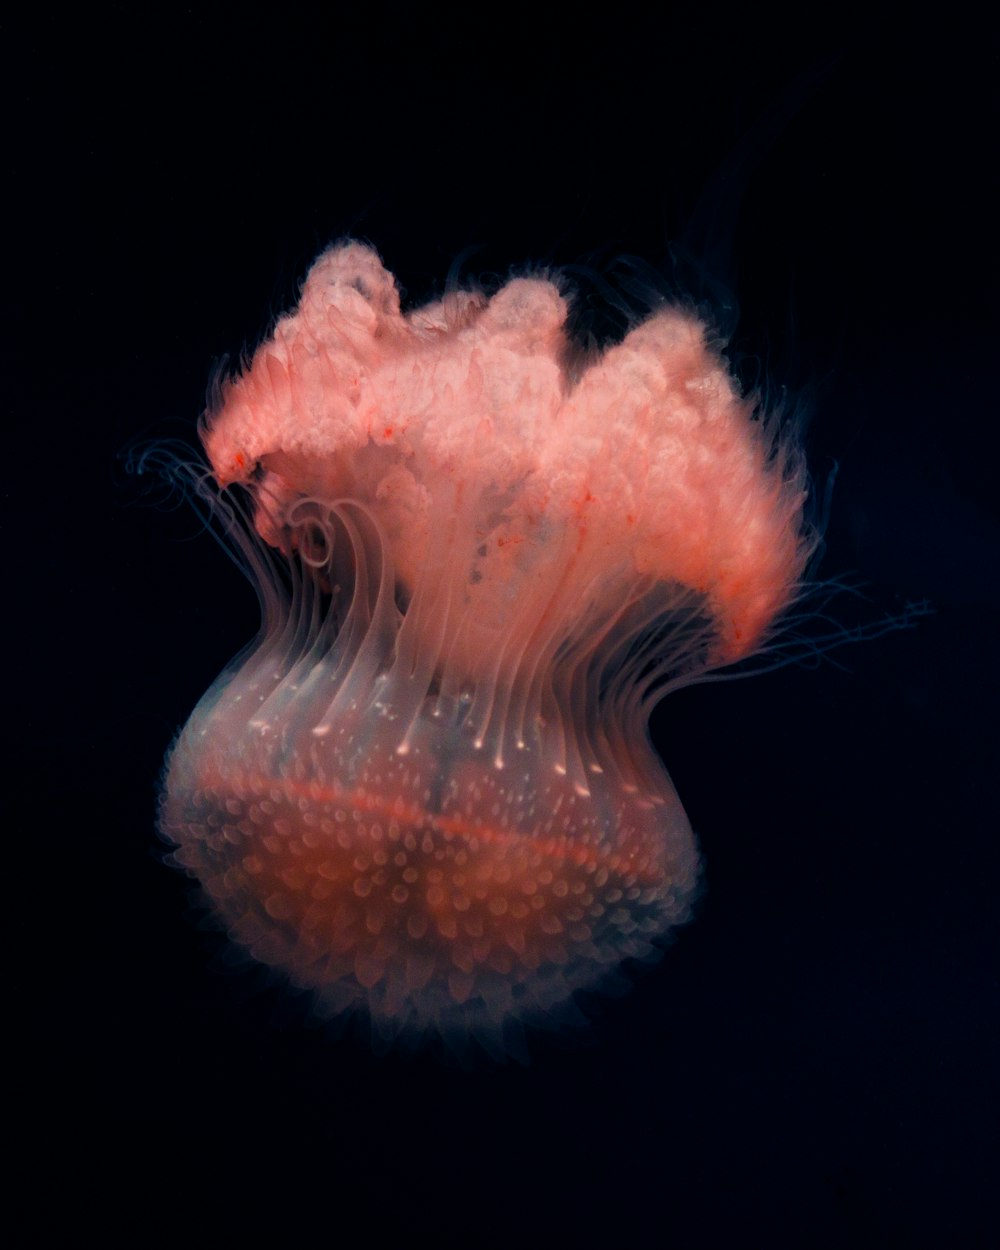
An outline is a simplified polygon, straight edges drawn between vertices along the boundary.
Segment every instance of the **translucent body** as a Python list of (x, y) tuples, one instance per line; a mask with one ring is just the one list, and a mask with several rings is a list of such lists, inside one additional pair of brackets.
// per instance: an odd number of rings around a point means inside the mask
[(404, 318), (392, 280), (369, 250), (346, 244), (317, 261), (297, 312), (283, 320), (209, 422), (204, 440), (219, 483), (243, 482), (251, 493), (253, 526), (231, 528), (261, 595), (264, 622), (257, 642), (207, 693), (171, 753), (160, 826), (239, 944), (307, 989), (326, 1014), (363, 1004), (383, 1037), (413, 1031), (497, 1045), (512, 1021), (559, 1018), (577, 988), (595, 986), (626, 957), (644, 957), (687, 914), (698, 874), (695, 841), (669, 778), (647, 741), (648, 708), (667, 690), (759, 648), (773, 620), (794, 596), (809, 545), (802, 535), (803, 470), (739, 397), (698, 323), (672, 309), (657, 314), (599, 359), (577, 359), (561, 333), (566, 307), (556, 286), (536, 279), (512, 282), (488, 302), (465, 292)]
[[(414, 721), (405, 724), (396, 710), (413, 703), (413, 687), (397, 670), (373, 682), (360, 663), (343, 682), (335, 677), (336, 657), (274, 669), (268, 658), (222, 683), (195, 712), (172, 756), (161, 826), (180, 846), (176, 857), (200, 879), (233, 936), (260, 961), (286, 970), (296, 984), (315, 990), (323, 1013), (365, 1002), (382, 1032), (410, 1027), (441, 1033), (453, 1043), (465, 1032), (489, 1042), (510, 1015), (541, 1022), (579, 986), (591, 986), (626, 956), (647, 956), (655, 939), (684, 918), (696, 880), (697, 856), (688, 823), (668, 779), (651, 754), (643, 770), (612, 758), (583, 785), (565, 770), (559, 738), (535, 729), (503, 768), (477, 741), (469, 715), (472, 699), (450, 706), (426, 697)], [(329, 732), (316, 734), (318, 712), (332, 689), (337, 691)]]

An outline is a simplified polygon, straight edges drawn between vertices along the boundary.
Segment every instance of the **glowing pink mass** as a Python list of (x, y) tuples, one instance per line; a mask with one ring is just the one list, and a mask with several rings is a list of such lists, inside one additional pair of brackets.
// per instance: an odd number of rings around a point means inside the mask
[(698, 856), (686, 815), (647, 735), (650, 707), (667, 692), (762, 649), (779, 614), (796, 598), (813, 542), (802, 518), (807, 481), (798, 449), (740, 393), (697, 318), (663, 305), (602, 354), (568, 340), (566, 285), (541, 276), (512, 279), (490, 298), (466, 289), (404, 315), (395, 281), (370, 248), (351, 242), (332, 247), (313, 264), (296, 311), (284, 317), (208, 418), (202, 438), (218, 485), (244, 487), (250, 519), (229, 529), (263, 602), (259, 638), (210, 688), (174, 745), (162, 797), (161, 826), (183, 868), (198, 879), (234, 941), (308, 991), (323, 1016), (365, 1007), (380, 1038), (433, 1034), (499, 1051), (518, 1023), (561, 1018), (577, 989), (597, 986), (624, 959), (649, 957), (661, 937), (687, 917), (698, 874)]

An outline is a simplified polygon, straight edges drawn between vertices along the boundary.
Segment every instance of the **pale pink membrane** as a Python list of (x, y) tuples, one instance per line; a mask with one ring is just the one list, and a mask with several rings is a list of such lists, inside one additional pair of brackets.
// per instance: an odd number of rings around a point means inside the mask
[[(161, 827), (239, 945), (314, 993), (322, 1015), (364, 1005), (381, 1037), (437, 1033), (460, 1045), (474, 1037), (496, 1054), (511, 1045), (520, 1020), (564, 1019), (577, 989), (598, 986), (626, 958), (646, 958), (688, 914), (699, 868), (696, 847), (677, 793), (648, 740), (649, 709), (667, 691), (762, 649), (777, 617), (795, 598), (811, 547), (801, 516), (807, 486), (801, 458), (740, 394), (698, 320), (675, 308), (661, 307), (601, 355), (586, 357), (566, 340), (566, 297), (546, 278), (513, 279), (489, 299), (465, 290), (404, 316), (394, 280), (371, 249), (350, 242), (325, 252), (310, 270), (297, 311), (283, 318), (207, 423), (203, 439), (218, 483), (249, 488), (258, 547), (244, 534), (243, 553), (262, 594), (265, 620), (255, 648), (222, 675), (194, 712), (170, 756)], [(284, 578), (263, 557), (264, 543), (288, 564)]]

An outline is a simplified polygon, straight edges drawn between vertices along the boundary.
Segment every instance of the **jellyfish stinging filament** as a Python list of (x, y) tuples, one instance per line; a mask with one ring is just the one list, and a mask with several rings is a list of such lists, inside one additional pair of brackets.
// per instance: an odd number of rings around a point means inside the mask
[(464, 290), (404, 315), (395, 282), (372, 250), (352, 242), (329, 249), (312, 267), (296, 310), (283, 318), (206, 420), (203, 442), (224, 498), (242, 499), (229, 530), (263, 603), (260, 635), (204, 696), (171, 752), (161, 805), (161, 829), (237, 944), (312, 993), (321, 1016), (364, 1007), (380, 1037), (435, 1034), (498, 1046), (516, 1022), (557, 1018), (578, 989), (596, 986), (626, 958), (645, 957), (688, 912), (697, 876), (697, 851), (681, 803), (647, 736), (650, 706), (667, 691), (761, 649), (777, 617), (796, 596), (811, 543), (801, 521), (806, 479), (799, 454), (740, 394), (698, 319), (662, 306), (601, 354), (568, 342), (563, 288), (544, 277), (513, 279), (490, 297)]

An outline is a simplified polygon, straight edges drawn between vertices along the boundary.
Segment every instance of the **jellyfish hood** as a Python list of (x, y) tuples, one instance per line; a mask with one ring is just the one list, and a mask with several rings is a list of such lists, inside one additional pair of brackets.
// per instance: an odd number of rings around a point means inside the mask
[(798, 450), (742, 396), (697, 318), (664, 305), (603, 352), (583, 352), (568, 339), (566, 289), (545, 277), (514, 278), (491, 296), (455, 289), (439, 302), (403, 313), (396, 283), (370, 248), (349, 242), (326, 251), (309, 272), (297, 309), (283, 318), (207, 419), (202, 437), (219, 487), (241, 486), (249, 493), (252, 531), (233, 530), (263, 586), (264, 624), (256, 646), (210, 689), (176, 744), (164, 792), (161, 827), (238, 943), (313, 992), (328, 1013), (361, 1006), (382, 1037), (434, 1033), (506, 1049), (513, 1023), (564, 1013), (576, 989), (595, 985), (628, 956), (644, 957), (687, 915), (698, 872), (693, 837), (675, 791), (647, 739), (648, 710), (669, 689), (759, 650), (798, 588), (811, 545), (801, 523), (806, 480)]

